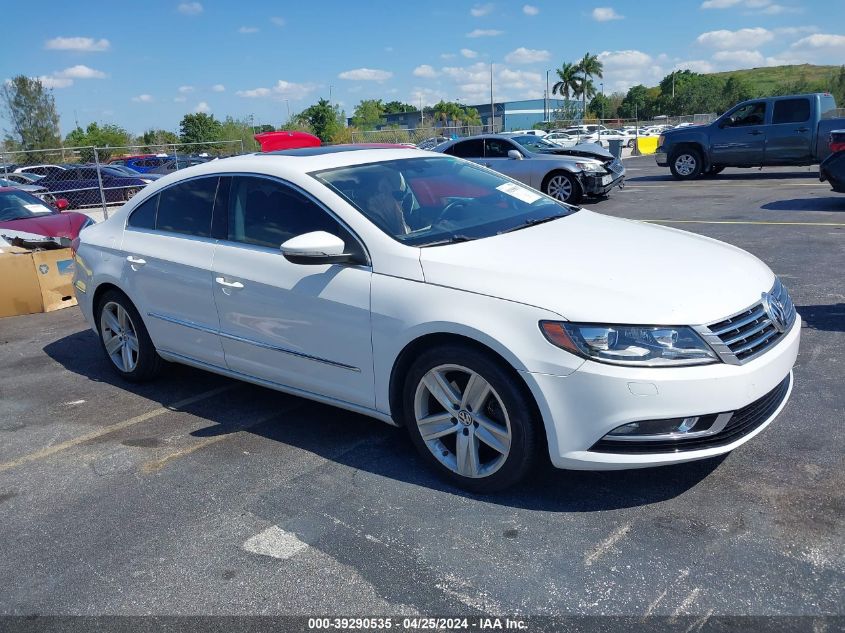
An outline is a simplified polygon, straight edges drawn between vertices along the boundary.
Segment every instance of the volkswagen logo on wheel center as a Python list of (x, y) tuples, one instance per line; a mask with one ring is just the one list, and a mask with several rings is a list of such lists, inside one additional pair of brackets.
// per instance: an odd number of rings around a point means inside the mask
[(784, 332), (787, 327), (787, 320), (783, 304), (776, 298), (768, 292), (763, 292), (761, 296), (762, 300), (762, 304), (765, 312), (778, 332)]
[(472, 423), (473, 421), (472, 415), (466, 410), (460, 410), (457, 416), (458, 418), (463, 424), (468, 425)]

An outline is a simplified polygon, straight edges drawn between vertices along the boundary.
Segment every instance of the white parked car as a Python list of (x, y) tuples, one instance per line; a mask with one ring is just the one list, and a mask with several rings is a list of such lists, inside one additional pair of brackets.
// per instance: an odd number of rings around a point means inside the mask
[(620, 469), (679, 463), (727, 453), (761, 432), (785, 406), (791, 391), (801, 323), (783, 284), (761, 260), (731, 245), (678, 230), (605, 216), (562, 204), (521, 183), (463, 159), (415, 150), (344, 147), (303, 149), (228, 158), (181, 170), (148, 185), (109, 219), (83, 231), (77, 244), (74, 283), (81, 310), (98, 337), (108, 363), (127, 381), (152, 379), (164, 358), (333, 405), (406, 427), (423, 457), (441, 473), (468, 489), (487, 491), (513, 484), (545, 453), (557, 468)]
[(579, 138), (577, 135), (573, 135), (563, 132), (552, 132), (543, 137), (543, 140), (550, 142), (565, 148), (573, 147), (575, 145), (579, 143)]

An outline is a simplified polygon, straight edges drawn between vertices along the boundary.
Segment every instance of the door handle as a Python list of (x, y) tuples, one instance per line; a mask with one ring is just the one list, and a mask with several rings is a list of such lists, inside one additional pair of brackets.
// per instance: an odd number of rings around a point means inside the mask
[(747, 133), (754, 136), (763, 134), (763, 132), (759, 130), (755, 130), (753, 131)]
[(244, 287), (243, 283), (235, 281), (228, 281), (223, 277), (216, 277), (215, 280), (218, 284), (227, 288), (236, 289), (241, 289)]
[(126, 257), (126, 261), (130, 263), (131, 265), (136, 266), (142, 266), (146, 264), (146, 260), (130, 255)]
[(802, 133), (809, 131), (809, 128), (805, 127), (800, 127), (802, 128), (797, 128), (795, 131)]

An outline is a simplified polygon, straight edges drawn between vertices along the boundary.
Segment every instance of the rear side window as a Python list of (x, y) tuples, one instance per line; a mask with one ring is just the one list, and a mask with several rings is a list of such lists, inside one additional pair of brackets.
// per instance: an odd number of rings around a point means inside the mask
[(510, 142), (499, 139), (487, 139), (485, 142), (485, 157), (490, 158), (508, 158), (508, 151), (513, 150), (517, 150), (517, 147), (510, 143)]
[(156, 230), (166, 231), (201, 237), (209, 237), (211, 233), (211, 226), (214, 201), (218, 183), (218, 177), (210, 177), (190, 180), (171, 187), (161, 192), (157, 211)]
[(140, 206), (136, 208), (130, 216), (128, 222), (128, 226), (135, 228), (146, 229), (154, 229), (156, 224), (156, 215), (159, 199), (159, 195), (155, 195), (141, 204)]
[(458, 157), (465, 158), (479, 158), (483, 157), (483, 142), (480, 138), (471, 140), (460, 142), (445, 150), (444, 153)]
[(798, 99), (786, 99), (775, 102), (773, 110), (772, 124), (795, 123), (800, 123), (808, 121), (810, 117), (810, 104), (809, 99), (803, 98)]

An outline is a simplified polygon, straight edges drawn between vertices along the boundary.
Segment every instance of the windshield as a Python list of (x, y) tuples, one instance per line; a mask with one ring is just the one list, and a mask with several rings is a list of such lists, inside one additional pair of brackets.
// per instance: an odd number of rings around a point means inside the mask
[(571, 214), (578, 209), (556, 201), (526, 186), (462, 160), (450, 157), (426, 157), (389, 161), (320, 171), (310, 174), (341, 195), (384, 232), (402, 243), (415, 246), (427, 246), (483, 238)]
[(551, 149), (560, 149), (558, 146), (537, 136), (531, 135), (520, 136), (512, 137), (513, 140), (529, 150), (539, 151)]
[(0, 221), (7, 221), (35, 217), (54, 212), (38, 199), (24, 192), (7, 192), (0, 192)]

